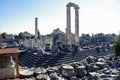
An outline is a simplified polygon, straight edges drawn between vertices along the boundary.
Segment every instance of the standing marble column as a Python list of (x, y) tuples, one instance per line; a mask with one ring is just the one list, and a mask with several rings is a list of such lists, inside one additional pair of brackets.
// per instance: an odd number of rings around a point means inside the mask
[(67, 27), (66, 31), (67, 39), (67, 45), (71, 45), (71, 15), (70, 8), (71, 7), (67, 6)]
[(67, 41), (67, 45), (70, 45), (71, 46), (72, 39), (71, 26), (71, 15), (70, 8), (73, 7), (74, 7), (75, 11), (75, 36), (74, 41), (75, 39), (74, 45), (79, 46), (79, 10), (78, 12), (79, 8), (78, 5), (77, 5), (73, 3), (69, 2), (66, 7), (67, 7), (67, 24), (66, 33)]
[(38, 18), (35, 18), (35, 38), (38, 38)]
[(79, 7), (78, 6), (74, 7), (75, 9), (75, 45), (78, 46), (79, 46)]

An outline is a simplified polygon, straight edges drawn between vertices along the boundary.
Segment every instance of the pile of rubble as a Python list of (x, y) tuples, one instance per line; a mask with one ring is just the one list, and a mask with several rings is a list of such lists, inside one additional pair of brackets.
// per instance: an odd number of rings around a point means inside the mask
[[(92, 56), (90, 56), (88, 57), (82, 61), (80, 62), (76, 62), (69, 64), (63, 64), (60, 66), (51, 67), (45, 68), (41, 67), (35, 68), (23, 68), (23, 66), (20, 70), (20, 78), (14, 79), (15, 80), (120, 80), (120, 57), (110, 56), (101, 57), (97, 58)], [(14, 80), (12, 79), (7, 79), (10, 80)]]

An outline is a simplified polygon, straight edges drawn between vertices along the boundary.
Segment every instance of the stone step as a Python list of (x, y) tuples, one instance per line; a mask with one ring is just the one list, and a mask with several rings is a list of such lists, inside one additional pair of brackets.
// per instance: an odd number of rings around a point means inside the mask
[(23, 61), (25, 61), (32, 64), (34, 63), (36, 58), (32, 59), (30, 57), (26, 56), (25, 56), (21, 58), (25, 60)]
[(37, 55), (30, 53), (32, 54), (28, 53), (27, 53), (20, 58), (19, 61), (21, 62), (19, 62), (21, 65), (30, 67), (37, 66), (35, 67), (43, 66), (47, 66), (45, 67), (50, 66), (52, 66), (64, 64), (70, 63), (78, 61), (80, 61), (91, 55), (92, 56), (98, 57), (103, 56), (111, 53), (105, 52), (107, 53), (99, 52), (101, 53), (97, 53), (94, 51), (89, 50), (87, 51), (81, 51), (77, 53), (73, 54), (72, 53), (60, 54), (60, 53), (57, 55), (43, 55), (41, 56)]
[(18, 60), (20, 61), (25, 65), (19, 65), (22, 66), (27, 67), (31, 67), (31, 63), (30, 65), (29, 62), (23, 57), (22, 57)]
[(19, 59), (19, 65), (23, 67), (25, 67), (25, 64), (23, 60)]
[(19, 64), (20, 66), (25, 67), (29, 66), (24, 60), (20, 59), (19, 62), (19, 63), (23, 63), (24, 64)]

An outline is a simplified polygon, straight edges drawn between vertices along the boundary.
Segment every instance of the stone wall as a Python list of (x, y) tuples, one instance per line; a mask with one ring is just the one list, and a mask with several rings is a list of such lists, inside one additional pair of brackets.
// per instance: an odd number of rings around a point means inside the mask
[(15, 72), (14, 68), (0, 68), (0, 80), (3, 79), (10, 78), (14, 78), (15, 76), (14, 72), (15, 74)]
[(3, 79), (7, 78), (11, 78), (15, 77), (15, 76), (14, 72), (15, 74), (14, 70), (15, 71), (13, 67), (10, 66), (12, 66), (11, 57), (9, 56), (0, 56), (0, 80)]
[(9, 56), (0, 56), (0, 68), (11, 67), (12, 63), (11, 62), (11, 57)]
[[(114, 56), (109, 56), (101, 57), (97, 58), (97, 57), (90, 56), (88, 57), (82, 61), (78, 62), (76, 62), (68, 64), (63, 64), (59, 66), (50, 67), (46, 68), (41, 67), (35, 68), (27, 68), (21, 67), (20, 70), (20, 78), (14, 79), (15, 80), (120, 80), (120, 57), (116, 59), (116, 57)], [(7, 79), (10, 80), (14, 80), (12, 79)]]

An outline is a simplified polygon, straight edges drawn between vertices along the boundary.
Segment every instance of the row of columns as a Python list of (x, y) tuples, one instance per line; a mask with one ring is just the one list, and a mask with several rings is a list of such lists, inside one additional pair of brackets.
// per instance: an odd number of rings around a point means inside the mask
[(79, 46), (79, 8), (76, 4), (72, 3), (68, 3), (66, 7), (67, 7), (67, 26), (66, 31), (67, 41), (67, 45), (71, 45), (71, 35), (72, 37), (71, 32), (71, 13), (70, 8), (73, 7), (74, 7), (75, 11), (75, 44), (73, 45)]

